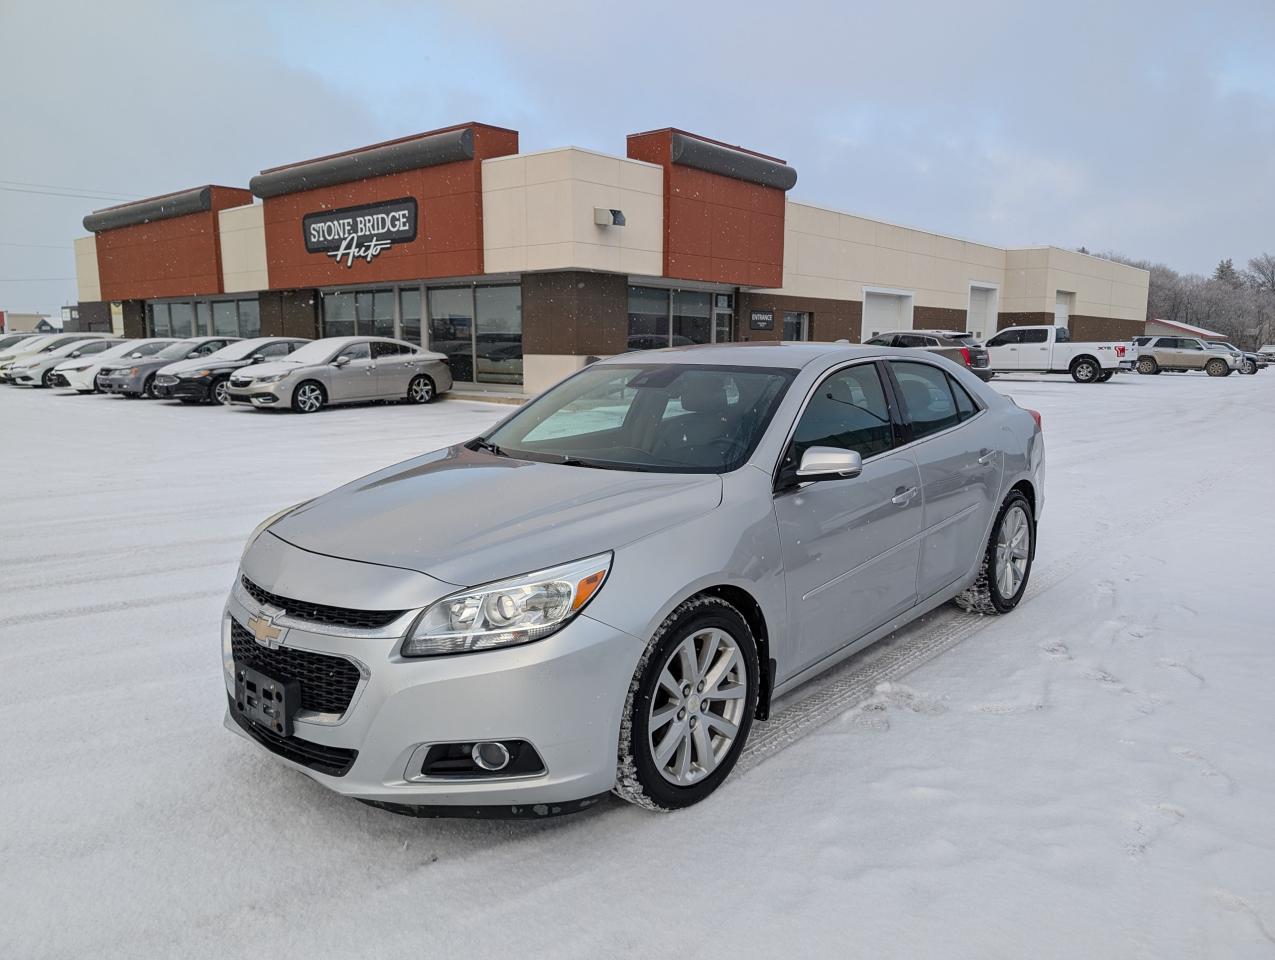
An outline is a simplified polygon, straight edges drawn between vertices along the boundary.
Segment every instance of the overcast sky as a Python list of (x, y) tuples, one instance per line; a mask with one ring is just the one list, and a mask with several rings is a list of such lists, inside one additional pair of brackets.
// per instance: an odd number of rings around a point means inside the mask
[(1119, 252), (1205, 273), (1223, 256), (1241, 262), (1275, 244), (1275, 0), (1211, 3), (1054, 0), (1047, 2), (692, 2), (606, 3), (516, 2), (172, 3), (0, 0), (3, 86), (0, 90), (0, 309), (53, 311), (76, 298), (71, 242), (85, 213), (118, 200), (210, 183), (241, 185), (265, 167), (472, 119), (518, 129), (524, 152), (570, 144), (622, 155), (626, 133), (672, 125), (783, 157), (800, 173), (793, 198), (998, 245), (1051, 244)]

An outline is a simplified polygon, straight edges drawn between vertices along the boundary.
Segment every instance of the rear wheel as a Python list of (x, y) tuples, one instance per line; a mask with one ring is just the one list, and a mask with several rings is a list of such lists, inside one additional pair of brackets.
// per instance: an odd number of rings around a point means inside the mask
[(1017, 606), (1026, 588), (1034, 559), (1035, 525), (1031, 504), (1022, 492), (1015, 490), (1004, 501), (985, 550), (982, 566), (974, 584), (955, 598), (956, 604), (966, 611), (989, 615), (1007, 613)]
[(1106, 382), (1110, 380), (1114, 375), (1114, 371), (1105, 371), (1097, 377), (1098, 382)]
[(1231, 371), (1226, 361), (1216, 358), (1209, 361), (1206, 365), (1205, 369), (1208, 375), (1214, 377), (1223, 377), (1229, 375)]
[(430, 377), (423, 375), (418, 375), (410, 382), (407, 393), (408, 402), (419, 404), (429, 404), (435, 397), (435, 385)]
[(649, 641), (635, 671), (624, 707), (618, 751), (616, 794), (627, 801), (655, 810), (670, 810), (692, 805), (711, 794), (729, 774), (746, 742), (757, 703), (759, 670), (756, 643), (748, 624), (736, 608), (718, 597), (700, 596), (683, 603), (666, 618)]
[(1141, 357), (1137, 363), (1137, 370), (1139, 374), (1148, 375), (1156, 374), (1160, 371), (1157, 363), (1152, 357)]
[(322, 386), (314, 381), (305, 381), (296, 388), (293, 395), (292, 406), (293, 410), (299, 413), (311, 413), (316, 412), (322, 408), (326, 402), (326, 396)]
[(1081, 383), (1089, 383), (1096, 382), (1102, 371), (1096, 360), (1088, 357), (1080, 357), (1073, 361), (1069, 371), (1074, 381)]

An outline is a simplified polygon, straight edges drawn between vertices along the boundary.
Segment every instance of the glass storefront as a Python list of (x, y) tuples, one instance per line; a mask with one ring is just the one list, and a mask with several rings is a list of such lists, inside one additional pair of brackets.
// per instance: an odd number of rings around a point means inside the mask
[(785, 311), (783, 315), (783, 331), (782, 340), (787, 341), (806, 341), (810, 339), (810, 314), (806, 312)]
[(424, 288), (417, 285), (321, 293), (321, 336), (382, 336), (404, 340), (448, 355), (453, 377), (460, 382), (519, 385), (523, 382), (521, 287), (517, 284)]
[(252, 338), (260, 335), (259, 302), (255, 297), (250, 299), (150, 302), (146, 304), (148, 336), (183, 338), (214, 335)]
[(729, 341), (733, 339), (733, 295), (703, 291), (630, 286), (628, 296), (628, 350), (658, 349), (663, 347)]

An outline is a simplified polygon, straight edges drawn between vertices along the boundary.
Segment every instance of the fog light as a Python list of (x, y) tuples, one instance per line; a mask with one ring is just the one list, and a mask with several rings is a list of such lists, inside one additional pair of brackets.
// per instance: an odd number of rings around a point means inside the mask
[(478, 767), (488, 771), (499, 771), (505, 768), (510, 763), (510, 754), (507, 748), (500, 742), (479, 742), (474, 745), (471, 751), (471, 758)]

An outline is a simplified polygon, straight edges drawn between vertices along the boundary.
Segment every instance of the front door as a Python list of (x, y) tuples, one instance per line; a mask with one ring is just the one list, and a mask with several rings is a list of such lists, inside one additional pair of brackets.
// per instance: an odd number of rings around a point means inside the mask
[(924, 528), (918, 577), (918, 593), (923, 600), (964, 576), (983, 553), (983, 541), (997, 503), (1003, 460), (1000, 433), (978, 418), (982, 412), (966, 390), (937, 366), (917, 362), (891, 361), (904, 417), (909, 422), (913, 454), (920, 472)]
[(348, 362), (332, 371), (328, 393), (330, 402), (340, 402), (373, 399), (377, 398), (376, 370), (376, 362), (371, 356), (369, 343), (365, 341), (349, 344), (340, 354), (348, 358)]
[(1020, 369), (1020, 363), (1019, 356), (1023, 331), (1011, 328), (999, 333), (986, 342), (986, 346), (989, 356), (989, 367), (994, 370), (1006, 371)]
[[(919, 471), (909, 451), (895, 451), (899, 437), (876, 362), (860, 362), (830, 374), (817, 388), (800, 418), (783, 464), (774, 504), (786, 575), (787, 607), (797, 655), (793, 673), (814, 664), (914, 605), (922, 518)], [(813, 445), (855, 450), (865, 459), (863, 472), (859, 477), (796, 484), (795, 471), (805, 450)]]

